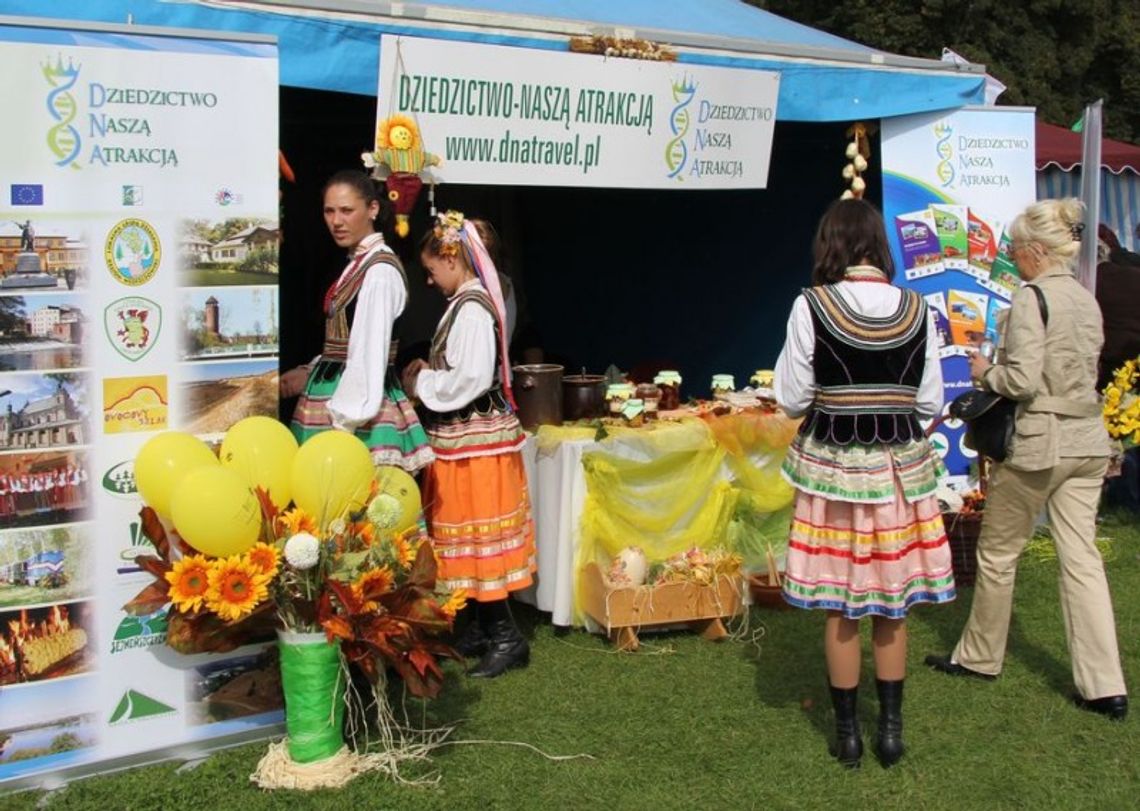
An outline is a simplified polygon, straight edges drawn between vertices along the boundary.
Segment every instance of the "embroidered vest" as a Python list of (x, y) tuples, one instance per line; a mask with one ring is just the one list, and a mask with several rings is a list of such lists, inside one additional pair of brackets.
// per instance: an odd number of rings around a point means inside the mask
[(915, 409), (916, 396), (924, 373), (927, 332), (927, 305), (920, 294), (903, 289), (897, 310), (887, 317), (870, 317), (856, 313), (833, 287), (823, 286), (803, 291), (811, 312), (815, 336), (813, 363), (816, 386), (815, 400), (800, 430), (820, 441), (836, 444), (901, 444), (924, 437)]
[(490, 313), (495, 322), (496, 353), (495, 368), (498, 369), (498, 322), (495, 318), (495, 308), (489, 293), (481, 287), (471, 287), (457, 294), (453, 305), (438, 325), (432, 341), (429, 357), (429, 367), (434, 370), (447, 370), (451, 368), (446, 359), (446, 347), (449, 336), (461, 308), (468, 302), (476, 302)]
[[(368, 270), (380, 264), (388, 264), (396, 270), (402, 281), (407, 294), (408, 284), (406, 274), (398, 258), (387, 250), (375, 250), (364, 254), (354, 260), (356, 264), (347, 275), (335, 283), (326, 302), (326, 321), (325, 336), (322, 352), (322, 360), (327, 360), (343, 362), (347, 359), (349, 328), (356, 300)], [(398, 350), (398, 341), (393, 334), (390, 343), (388, 365), (394, 364)]]

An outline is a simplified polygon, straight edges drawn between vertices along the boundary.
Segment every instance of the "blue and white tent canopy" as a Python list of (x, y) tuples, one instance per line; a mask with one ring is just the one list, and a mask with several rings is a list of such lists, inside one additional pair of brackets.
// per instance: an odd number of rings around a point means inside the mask
[(567, 36), (596, 34), (649, 39), (671, 45), (680, 53), (678, 62), (780, 71), (779, 119), (787, 121), (843, 121), (893, 116), (983, 103), (985, 79), (983, 66), (908, 57), (878, 51), (788, 20), (735, 0), (686, 0), (682, 3), (659, 0), (450, 0), (442, 4), (367, 0), (92, 0), (4, 0), (4, 13), (28, 17), (270, 35), (278, 38), (282, 85), (369, 95), (376, 94), (380, 34), (386, 33), (492, 43), (564, 51)]

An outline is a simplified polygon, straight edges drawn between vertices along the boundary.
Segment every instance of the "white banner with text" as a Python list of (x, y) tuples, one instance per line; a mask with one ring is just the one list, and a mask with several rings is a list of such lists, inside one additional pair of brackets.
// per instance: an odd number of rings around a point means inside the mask
[(376, 125), (398, 113), (410, 117), (421, 130), (424, 150), (442, 160), (431, 172), (442, 182), (499, 185), (707, 189), (764, 188), (767, 182), (779, 86), (779, 73), (608, 57), (577, 53), (385, 35), (381, 38)]

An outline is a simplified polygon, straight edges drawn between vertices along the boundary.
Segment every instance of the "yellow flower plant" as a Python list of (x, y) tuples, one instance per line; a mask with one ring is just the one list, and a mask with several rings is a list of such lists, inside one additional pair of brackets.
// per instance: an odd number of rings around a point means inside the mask
[(1126, 449), (1140, 445), (1140, 378), (1140, 357), (1126, 362), (1114, 372), (1113, 379), (1104, 389), (1103, 415), (1106, 427), (1111, 437), (1120, 441)]

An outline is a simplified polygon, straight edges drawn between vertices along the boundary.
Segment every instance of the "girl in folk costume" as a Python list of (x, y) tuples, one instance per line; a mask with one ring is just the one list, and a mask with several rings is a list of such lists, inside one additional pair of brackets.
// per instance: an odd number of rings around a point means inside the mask
[(0, 522), (6, 523), (10, 518), (14, 517), (15, 511), (15, 501), (12, 492), (9, 474), (0, 472)]
[(529, 648), (508, 610), (507, 595), (530, 585), (535, 567), (534, 533), (521, 450), (525, 436), (514, 411), (507, 358), (505, 309), (497, 272), (474, 225), (457, 211), (443, 213), (421, 244), (421, 259), (429, 275), (428, 281), (450, 300), (433, 338), (429, 362), (415, 361), (404, 371), (405, 386), (430, 414), (425, 418), (436, 459), (426, 474), (424, 499), (430, 538), (439, 562), (439, 576), (448, 588), (466, 588), (475, 614), (455, 646), (465, 655), (483, 655), (472, 676), (493, 677), (529, 662)]
[(323, 351), (314, 362), (282, 374), (281, 391), (283, 398), (303, 392), (294, 412), (292, 431), (300, 443), (322, 430), (334, 428), (355, 433), (370, 449), (375, 465), (394, 465), (414, 474), (434, 458), (426, 435), (392, 368), (398, 348), (393, 329), (408, 300), (408, 288), (405, 270), (374, 224), (382, 209), (382, 199), (374, 182), (361, 171), (340, 171), (326, 183), (323, 193), (325, 223), (336, 244), (349, 252), (349, 262), (336, 282), (328, 289), (324, 301), (326, 324)]
[(890, 285), (893, 270), (881, 216), (871, 204), (855, 199), (834, 202), (819, 223), (814, 245), (813, 286), (795, 300), (775, 374), (775, 394), (789, 416), (806, 416), (783, 464), (783, 475), (796, 490), (784, 585), (784, 599), (795, 607), (825, 610), (825, 655), (838, 732), (833, 754), (847, 767), (858, 766), (863, 748), (855, 709), (861, 657), (859, 619), (870, 615), (880, 712), (876, 749), (883, 766), (893, 765), (903, 754), (901, 706), (906, 656), (906, 613), (914, 603), (945, 603), (956, 596), (949, 547), (934, 491), (941, 464), (925, 437), (918, 418), (938, 415), (942, 405), (942, 384), (936, 331), (922, 295)]

